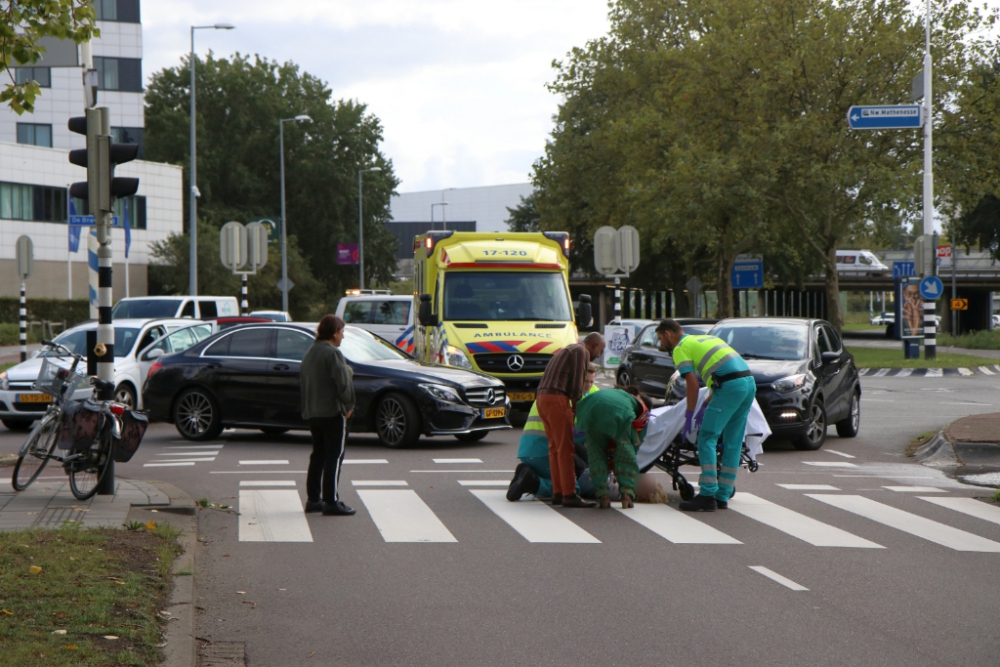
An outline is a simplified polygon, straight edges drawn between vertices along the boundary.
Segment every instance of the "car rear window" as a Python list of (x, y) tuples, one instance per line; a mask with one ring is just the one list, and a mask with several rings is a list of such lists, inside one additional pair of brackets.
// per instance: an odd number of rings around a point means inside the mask
[(181, 299), (151, 299), (149, 300), (121, 300), (112, 310), (112, 319), (137, 319), (170, 318), (175, 316), (181, 303)]
[(208, 347), (204, 354), (206, 356), (227, 357), (245, 357), (266, 358), (270, 356), (272, 329), (268, 328), (256, 328), (237, 331), (220, 339)]
[(276, 358), (286, 360), (301, 361), (314, 342), (313, 338), (297, 331), (287, 330), (279, 330), (277, 334), (276, 345)]

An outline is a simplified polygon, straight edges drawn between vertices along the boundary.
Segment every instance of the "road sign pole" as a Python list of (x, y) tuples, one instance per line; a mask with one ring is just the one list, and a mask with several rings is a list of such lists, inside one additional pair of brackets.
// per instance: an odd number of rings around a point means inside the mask
[(20, 361), (24, 363), (27, 359), (27, 342), (26, 319), (26, 287), (23, 278), (20, 284), (19, 322)]
[[(953, 230), (951, 237), (951, 300), (957, 299), (956, 286), (956, 273), (957, 255), (956, 250), (955, 235)], [(951, 336), (955, 337), (959, 335), (957, 324), (957, 310), (951, 309)]]
[(619, 323), (621, 322), (621, 301), (620, 282), (620, 278), (616, 276), (615, 279), (614, 304), (614, 316), (613, 320)]
[(240, 301), (241, 311), (241, 315), (245, 316), (248, 315), (248, 304), (247, 275), (245, 272), (241, 274), (241, 297)]

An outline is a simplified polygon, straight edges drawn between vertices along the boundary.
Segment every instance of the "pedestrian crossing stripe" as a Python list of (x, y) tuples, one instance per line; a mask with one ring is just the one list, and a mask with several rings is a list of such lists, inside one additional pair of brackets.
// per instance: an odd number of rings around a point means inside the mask
[(572, 543), (593, 544), (601, 542), (578, 526), (553, 508), (543, 503), (530, 501), (518, 502), (507, 501), (505, 491), (501, 490), (477, 489), (470, 492), (487, 506), (490, 510), (531, 543)]
[(994, 364), (985, 366), (941, 369), (937, 368), (862, 368), (858, 369), (859, 376), (866, 377), (891, 378), (905, 378), (909, 377), (924, 378), (959, 377), (968, 377), (976, 375), (993, 375), (1000, 374), (1000, 364)]

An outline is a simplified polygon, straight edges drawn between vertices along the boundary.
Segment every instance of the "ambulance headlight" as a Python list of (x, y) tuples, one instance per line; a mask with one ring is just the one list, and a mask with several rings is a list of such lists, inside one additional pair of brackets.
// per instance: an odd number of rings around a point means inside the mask
[(460, 348), (450, 345), (446, 345), (444, 352), (444, 357), (443, 362), (447, 365), (453, 366), (470, 370), (473, 370), (473, 366), (464, 352)]

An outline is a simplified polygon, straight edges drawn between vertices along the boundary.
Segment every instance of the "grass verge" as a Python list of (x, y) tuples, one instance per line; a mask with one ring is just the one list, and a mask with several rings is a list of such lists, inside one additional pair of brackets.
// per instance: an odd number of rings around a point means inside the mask
[[(7, 346), (20, 344), (20, 340), (19, 336), (20, 326), (18, 323), (0, 323), (0, 345)], [(38, 343), (38, 337), (37, 332), (28, 330), (28, 343)]]
[(848, 346), (849, 351), (854, 355), (856, 365), (860, 368), (955, 368), (997, 364), (997, 359), (958, 354), (943, 353), (939, 344), (937, 357), (933, 360), (917, 359), (904, 359), (902, 349), (892, 349), (857, 347)]
[(37, 530), (0, 533), (0, 662), (7, 665), (87, 666), (122, 665), (152, 667), (161, 662), (164, 619), (158, 613), (166, 606), (170, 593), (170, 566), (180, 549), (175, 542), (178, 532), (167, 524), (148, 530), (83, 529), (70, 525), (57, 530)]
[(964, 334), (957, 336), (953, 336), (942, 333), (938, 333), (938, 343), (939, 347), (950, 346), (971, 349), (1000, 350), (1000, 330), (983, 330)]

